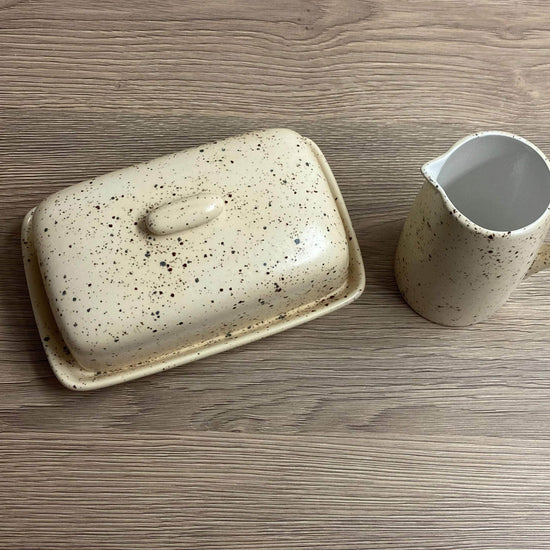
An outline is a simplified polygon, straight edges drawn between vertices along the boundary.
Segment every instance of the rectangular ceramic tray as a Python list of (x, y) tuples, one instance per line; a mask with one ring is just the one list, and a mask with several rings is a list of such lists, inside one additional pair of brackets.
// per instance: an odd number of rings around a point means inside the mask
[(94, 372), (81, 367), (72, 355), (65, 343), (54, 319), (44, 287), (34, 247), (32, 230), (34, 209), (28, 213), (23, 223), (22, 232), (23, 255), (27, 280), (34, 313), (40, 335), (49, 361), (55, 374), (62, 384), (70, 389), (83, 391), (101, 388), (149, 375), (240, 346), (301, 324), (342, 307), (356, 299), (362, 293), (365, 286), (365, 274), (359, 246), (340, 192), (329, 167), (321, 152), (315, 147), (318, 158), (332, 193), (348, 237), (349, 253), (349, 269), (347, 281), (340, 289), (321, 299), (241, 330), (232, 334), (228, 334), (188, 347), (183, 348), (147, 363), (116, 370)]

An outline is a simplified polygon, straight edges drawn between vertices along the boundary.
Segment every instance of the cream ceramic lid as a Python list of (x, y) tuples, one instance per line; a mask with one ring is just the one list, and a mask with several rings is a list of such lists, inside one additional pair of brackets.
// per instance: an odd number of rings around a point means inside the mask
[(68, 348), (81, 367), (96, 372), (142, 365), (190, 346), (203, 344), (270, 319), (282, 318), (291, 310), (331, 297), (347, 284), (349, 261), (348, 236), (324, 170), (322, 156), (311, 141), (290, 130), (276, 129), (248, 134), (176, 153), (111, 173), (64, 189), (43, 201), (34, 212), (33, 239), (44, 286), (55, 319)]

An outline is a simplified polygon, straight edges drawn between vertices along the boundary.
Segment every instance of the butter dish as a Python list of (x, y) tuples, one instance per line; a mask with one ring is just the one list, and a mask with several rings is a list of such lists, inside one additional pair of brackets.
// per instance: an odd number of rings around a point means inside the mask
[(35, 317), (48, 359), (59, 381), (73, 390), (92, 390), (158, 372), (268, 336), (342, 307), (357, 298), (364, 290), (365, 276), (359, 247), (337, 184), (322, 153), (312, 141), (287, 129), (273, 129), (242, 135), (175, 153), (73, 185), (46, 198), (24, 218), (22, 233), (23, 253), (27, 280)]

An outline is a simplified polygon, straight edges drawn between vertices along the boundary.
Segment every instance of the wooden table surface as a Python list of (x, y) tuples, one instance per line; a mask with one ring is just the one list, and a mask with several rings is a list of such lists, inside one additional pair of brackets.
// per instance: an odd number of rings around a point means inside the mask
[[(550, 271), (526, 280), (495, 318), (472, 328), (439, 328), (414, 314), (400, 298), (392, 274), (392, 257), (402, 222), (422, 182), (418, 168), (464, 135), (483, 128), (519, 132), (550, 154), (550, 5), (543, 1), (390, 1), (330, 0), (192, 1), (0, 0), (0, 317), (0, 548), (125, 548), (254, 549), (273, 548), (526, 548), (550, 548)], [(251, 345), (138, 381), (91, 393), (71, 393), (57, 382), (48, 365), (33, 320), (19, 250), (19, 229), (24, 213), (50, 193), (89, 177), (214, 139), (272, 125), (290, 127), (315, 140), (326, 154), (341, 188), (362, 247), (368, 278), (367, 292), (352, 305), (313, 322)]]

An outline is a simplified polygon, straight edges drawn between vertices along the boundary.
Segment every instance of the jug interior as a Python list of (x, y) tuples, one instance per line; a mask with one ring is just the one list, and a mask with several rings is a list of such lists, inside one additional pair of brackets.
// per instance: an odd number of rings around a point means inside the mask
[(501, 231), (512, 231), (524, 227), (537, 220), (546, 210), (550, 202), (550, 172), (546, 163), (539, 153), (527, 144), (510, 136), (495, 134), (479, 135), (464, 143), (451, 153), (440, 167), (439, 173), (432, 175), (458, 210), (477, 225), (490, 230)]

